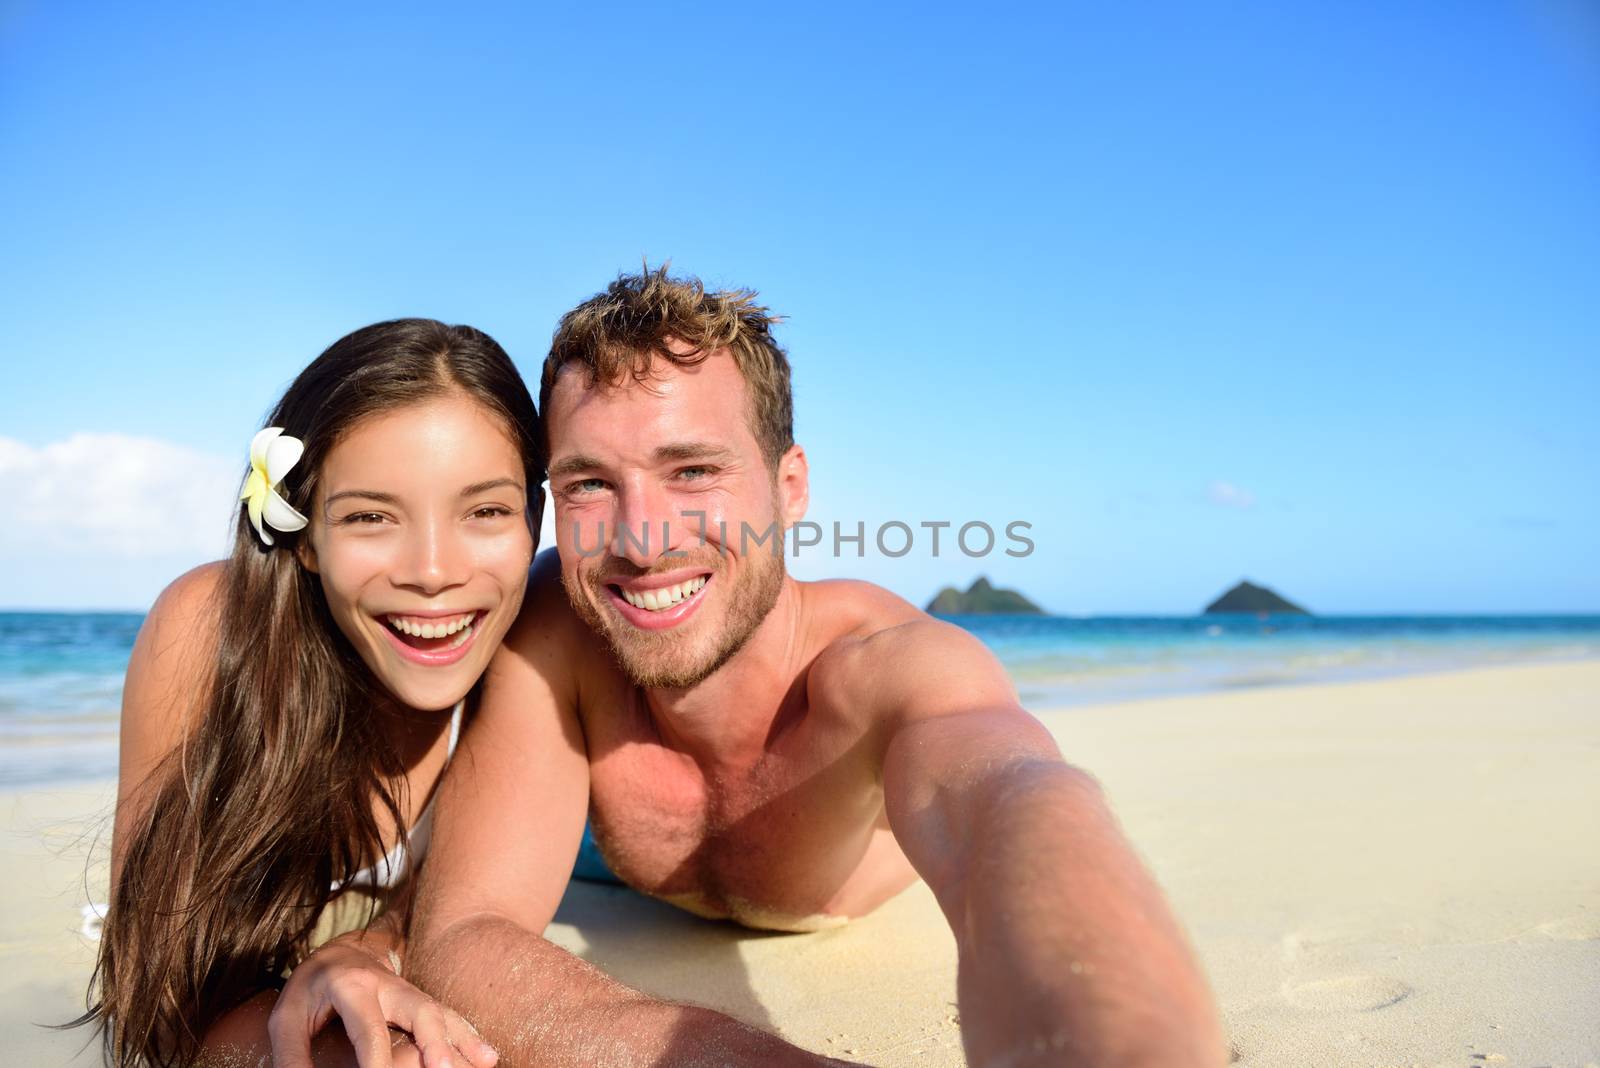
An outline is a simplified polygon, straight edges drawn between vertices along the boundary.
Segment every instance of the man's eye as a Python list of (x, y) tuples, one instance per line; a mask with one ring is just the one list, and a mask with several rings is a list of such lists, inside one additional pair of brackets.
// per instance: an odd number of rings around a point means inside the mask
[(569, 486), (570, 491), (577, 493), (589, 493), (598, 492), (604, 489), (606, 484), (601, 478), (577, 480)]
[(713, 473), (713, 468), (706, 466), (696, 466), (682, 469), (678, 472), (680, 478), (687, 480), (696, 480), (708, 477)]

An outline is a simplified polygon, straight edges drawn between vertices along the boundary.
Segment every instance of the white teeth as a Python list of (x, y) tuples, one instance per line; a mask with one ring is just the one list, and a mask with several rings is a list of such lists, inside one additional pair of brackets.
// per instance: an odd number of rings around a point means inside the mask
[(460, 616), (441, 619), (423, 620), (394, 615), (386, 617), (387, 621), (396, 631), (416, 637), (429, 638), (446, 637), (468, 629), (476, 617), (476, 613), (467, 613)]
[(624, 589), (621, 590), (623, 598), (632, 606), (651, 611), (659, 611), (677, 605), (703, 588), (707, 580), (707, 576), (702, 576), (665, 588), (637, 593)]

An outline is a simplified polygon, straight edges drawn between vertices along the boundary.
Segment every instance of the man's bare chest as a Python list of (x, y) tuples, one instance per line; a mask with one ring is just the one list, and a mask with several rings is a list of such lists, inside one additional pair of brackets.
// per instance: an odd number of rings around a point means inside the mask
[(596, 839), (611, 869), (628, 885), (706, 916), (734, 918), (758, 926), (793, 927), (838, 907), (875, 840), (886, 834), (881, 795), (868, 764), (839, 739), (798, 731), (784, 737), (748, 767), (708, 769), (636, 725), (625, 722), (590, 730), (591, 813)]

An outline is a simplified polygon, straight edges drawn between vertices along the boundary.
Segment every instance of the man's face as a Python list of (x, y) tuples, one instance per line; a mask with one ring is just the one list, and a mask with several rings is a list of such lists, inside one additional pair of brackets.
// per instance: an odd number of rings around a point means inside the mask
[(545, 414), (551, 446), (550, 478), (563, 583), (574, 609), (608, 642), (622, 667), (637, 685), (686, 688), (706, 678), (736, 653), (772, 608), (783, 584), (782, 531), (802, 516), (807, 502), (804, 452), (793, 446), (773, 474), (750, 428), (748, 388), (731, 355), (721, 350), (689, 368), (658, 359), (646, 381), (591, 386), (582, 367), (568, 366), (557, 379)]

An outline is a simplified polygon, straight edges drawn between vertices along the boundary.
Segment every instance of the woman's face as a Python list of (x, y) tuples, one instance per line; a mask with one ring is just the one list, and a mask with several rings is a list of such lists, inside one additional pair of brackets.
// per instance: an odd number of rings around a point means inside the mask
[(521, 606), (534, 545), (526, 513), (529, 492), (521, 458), (500, 416), (459, 392), (377, 415), (358, 422), (326, 456), (300, 560), (318, 574), (336, 624), (384, 686), (405, 705), (422, 710), (446, 710), (464, 697), (483, 672)]

